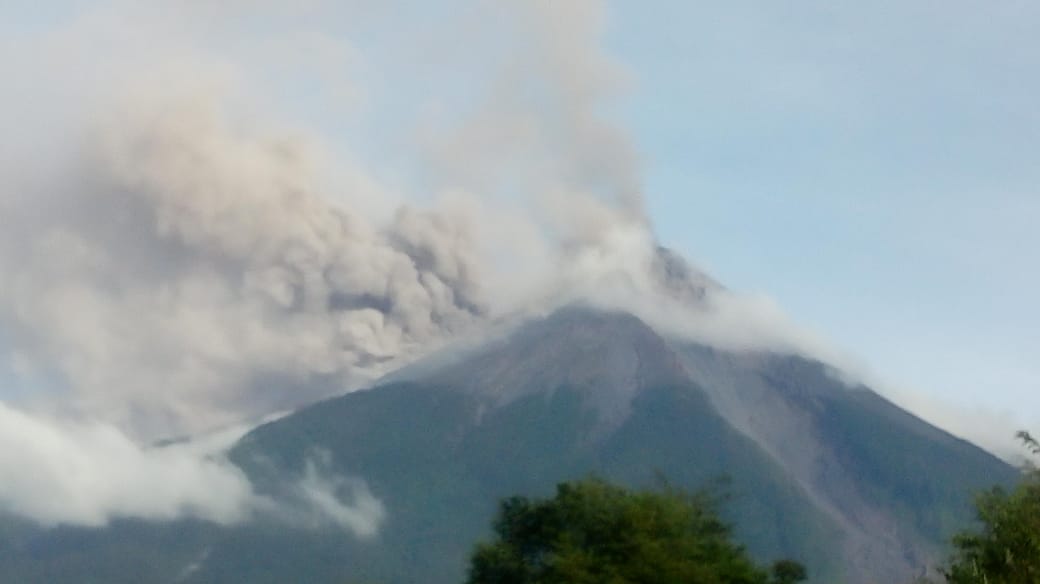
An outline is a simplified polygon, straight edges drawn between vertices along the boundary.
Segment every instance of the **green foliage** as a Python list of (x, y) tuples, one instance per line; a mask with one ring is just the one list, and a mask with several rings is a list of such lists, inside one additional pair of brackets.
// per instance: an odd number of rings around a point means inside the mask
[[(1028, 463), (1024, 479), (1011, 490), (995, 487), (980, 494), (976, 501), (977, 515), (982, 525), (979, 531), (962, 532), (953, 539), (955, 553), (945, 573), (948, 582), (952, 584), (1034, 584), (1040, 581), (1040, 470)], [(1040, 454), (1040, 445), (1027, 432), (1019, 432), (1018, 436), (1033, 455)]]
[(808, 577), (806, 569), (802, 564), (789, 560), (781, 560), (774, 563), (771, 569), (773, 584), (793, 584), (799, 582), (805, 581)]
[(503, 501), (494, 525), (497, 541), (478, 545), (471, 560), (468, 584), (609, 584), (690, 582), (728, 584), (788, 584), (805, 580), (805, 569), (800, 564), (787, 560), (774, 564), (771, 577), (749, 559), (743, 548), (731, 542), (729, 527), (716, 516), (711, 499), (705, 494), (689, 495), (668, 489), (660, 492), (632, 491), (595, 479), (559, 484), (554, 499), (536, 500), (516, 496)]

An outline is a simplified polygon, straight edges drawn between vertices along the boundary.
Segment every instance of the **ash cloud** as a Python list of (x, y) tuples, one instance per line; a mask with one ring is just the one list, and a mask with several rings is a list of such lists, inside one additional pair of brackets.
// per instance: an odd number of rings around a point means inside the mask
[[(0, 118), (19, 130), (7, 136), (0, 160), (5, 186), (0, 195), (0, 327), (12, 392), (0, 395), (2, 468), (26, 467), (18, 482), (3, 476), (2, 509), (47, 523), (103, 524), (114, 517), (165, 519), (191, 515), (227, 524), (248, 519), (264, 506), (244, 476), (221, 459), (219, 450), (144, 447), (154, 439), (221, 428), (363, 384), (386, 370), (525, 305), (556, 302), (563, 287), (556, 274), (580, 257), (609, 249), (612, 230), (645, 231), (635, 159), (625, 138), (597, 109), (615, 90), (616, 70), (598, 45), (604, 22), (599, 2), (513, 2), (482, 9), (509, 13), (503, 63), (475, 111), (459, 107), (454, 120), (418, 137), (411, 163), (429, 178), (416, 185), (387, 180), (357, 152), (365, 146), (322, 133), (300, 118), (299, 96), (271, 96), (272, 76), (289, 71), (297, 82), (335, 86), (332, 96), (365, 94), (340, 67), (364, 56), (319, 23), (344, 6), (317, 4), (281, 38), (263, 38), (237, 23), (239, 10), (114, 1), (88, 8), (39, 35), (7, 37), (0, 67), (23, 88)], [(362, 536), (374, 534), (386, 511), (361, 482), (314, 472), (300, 479), (298, 499), (316, 514)], [(309, 54), (271, 54), (303, 37), (337, 58), (295, 69)], [(247, 14), (259, 20), (285, 14), (276, 5)], [(35, 68), (19, 55), (34, 54), (47, 69)]]
[(141, 418), (151, 426), (167, 412), (189, 425), (167, 431), (199, 430), (253, 415), (249, 390), (261, 376), (277, 374), (301, 380), (331, 375), (344, 385), (425, 343), (460, 330), (484, 314), (467, 225), (438, 211), (402, 206), (386, 225), (376, 226), (322, 195), (304, 149), (295, 143), (253, 135), (230, 124), (210, 104), (175, 104), (107, 130), (101, 151), (72, 193), (60, 192), (52, 203), (61, 209), (19, 236), (18, 256), (5, 255), (3, 267), (8, 278), (2, 297), (6, 320), (37, 363), (54, 365), (90, 412), (101, 411), (128, 425)]
[(564, 237), (597, 236), (603, 233), (603, 225), (574, 225), (575, 213), (562, 213), (562, 207), (576, 201), (584, 213), (590, 211), (587, 198), (596, 200), (599, 214), (608, 209), (627, 220), (645, 224), (639, 161), (630, 137), (606, 115), (604, 109), (627, 88), (627, 73), (601, 48), (608, 16), (602, 2), (595, 0), (564, 2), (520, 0), (485, 6), (478, 14), (482, 22), (510, 21), (498, 34), (506, 50), (492, 69), (477, 72), (491, 81), (473, 99), (478, 106), (445, 128), (434, 125), (423, 135), (434, 174), (441, 180), (488, 195), (522, 191), (522, 196), (542, 204), (545, 219), (556, 222)]

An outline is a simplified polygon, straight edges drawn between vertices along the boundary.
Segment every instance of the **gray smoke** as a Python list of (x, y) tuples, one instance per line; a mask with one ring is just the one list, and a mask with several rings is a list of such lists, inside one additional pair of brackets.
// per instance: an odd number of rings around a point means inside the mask
[[(499, 33), (508, 50), (493, 70), (483, 72), (492, 82), (473, 99), (479, 105), (460, 122), (430, 133), (427, 147), (440, 179), (487, 194), (512, 192), (550, 207), (551, 219), (564, 221), (564, 231), (572, 229), (575, 216), (560, 217), (559, 206), (590, 196), (628, 221), (645, 222), (638, 159), (629, 136), (606, 116), (604, 110), (626, 85), (627, 75), (601, 47), (608, 16), (600, 0), (557, 2), (549, 0), (516, 0), (484, 6), (483, 19), (509, 23)], [(564, 236), (602, 236), (602, 230), (566, 232)]]
[(192, 429), (228, 422), (272, 404), (256, 404), (249, 390), (267, 376), (279, 376), (304, 387), (310, 378), (331, 377), (344, 386), (411, 350), (458, 331), (484, 314), (471, 237), (464, 221), (437, 211), (401, 206), (387, 225), (375, 226), (321, 190), (304, 147), (288, 141), (265, 137), (235, 126), (210, 104), (174, 104), (106, 129), (101, 146), (92, 144), (90, 167), (68, 191), (50, 195), (52, 208), (2, 261), (8, 284), (0, 297), (4, 320), (38, 366), (56, 366), (63, 379), (88, 401), (88, 411), (100, 411), (128, 426), (143, 418), (154, 431), (156, 418), (171, 415)]
[[(246, 520), (265, 507), (245, 478), (213, 449), (144, 447), (156, 438), (224, 427), (359, 386), (395, 366), (525, 306), (563, 302), (578, 282), (622, 269), (628, 279), (645, 280), (652, 243), (641, 206), (636, 159), (624, 135), (599, 111), (623, 78), (599, 46), (605, 16), (600, 1), (463, 3), (481, 24), (439, 20), (432, 26), (438, 41), (469, 41), (495, 55), (456, 86), (446, 81), (407, 98), (438, 112), (438, 98), (469, 86), (466, 99), (450, 100), (448, 117), (367, 111), (388, 134), (395, 125), (404, 171), (369, 161), (365, 135), (343, 136), (366, 96), (364, 69), (385, 65), (346, 40), (351, 30), (329, 30), (331, 22), (384, 23), (398, 43), (423, 43), (400, 17), (409, 11), (359, 3), (314, 3), (299, 12), (272, 2), (247, 6), (108, 1), (73, 14), (42, 34), (6, 37), (0, 53), (0, 71), (15, 89), (0, 114), (6, 132), (0, 159), (0, 393), (0, 469), (18, 468), (19, 478), (0, 475), (0, 509), (48, 523), (102, 524), (114, 517), (172, 518), (188, 515), (223, 522)], [(300, 480), (293, 522), (331, 521), (361, 536), (373, 534), (387, 511), (359, 479), (312, 472)], [(446, 58), (438, 77), (450, 79), (469, 65)]]

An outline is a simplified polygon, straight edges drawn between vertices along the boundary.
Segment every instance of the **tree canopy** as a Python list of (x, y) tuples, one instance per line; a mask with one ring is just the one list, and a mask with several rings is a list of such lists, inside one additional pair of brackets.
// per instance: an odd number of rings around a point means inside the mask
[(754, 564), (741, 546), (731, 541), (730, 528), (716, 515), (712, 498), (705, 494), (691, 495), (667, 489), (660, 491), (633, 491), (595, 479), (559, 484), (554, 498), (539, 501), (517, 496), (504, 500), (494, 523), (495, 541), (477, 545), (471, 559), (468, 584), (645, 584), (670, 583), (733, 584), (789, 584), (806, 580), (804, 566), (789, 560), (779, 561), (769, 571)]
[[(1028, 462), (1023, 479), (1012, 491), (997, 486), (980, 494), (975, 502), (980, 528), (960, 533), (953, 540), (955, 552), (948, 567), (944, 571), (949, 584), (1034, 584), (1040, 581), (1040, 472), (1034, 464)], [(1019, 432), (1018, 436), (1034, 456), (1040, 454), (1040, 444), (1026, 432)]]

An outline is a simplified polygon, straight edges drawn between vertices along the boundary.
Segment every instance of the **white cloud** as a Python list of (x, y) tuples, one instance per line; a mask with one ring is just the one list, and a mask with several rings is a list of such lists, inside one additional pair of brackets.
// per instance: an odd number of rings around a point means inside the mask
[(161, 521), (192, 517), (230, 526), (257, 517), (270, 517), (298, 527), (311, 528), (330, 524), (364, 539), (376, 533), (387, 515), (382, 503), (361, 479), (345, 477), (329, 468), (327, 458), (307, 459), (303, 476), (287, 479), (289, 498), (258, 495), (245, 475), (225, 458), (225, 451), (251, 427), (237, 426), (193, 440), (155, 447), (142, 447), (114, 426), (98, 422), (72, 421), (31, 415), (0, 403), (0, 506), (0, 511), (26, 518), (46, 527), (59, 524), (100, 527), (118, 518), (132, 518)]
[(33, 519), (45, 525), (64, 523), (90, 526), (105, 525), (111, 518), (130, 517), (159, 520), (190, 516), (225, 523), (240, 521), (250, 514), (254, 496), (250, 484), (238, 469), (222, 459), (217, 451), (200, 454), (175, 448), (142, 448), (114, 426), (93, 422), (74, 422), (36, 417), (0, 404), (0, 509)]

